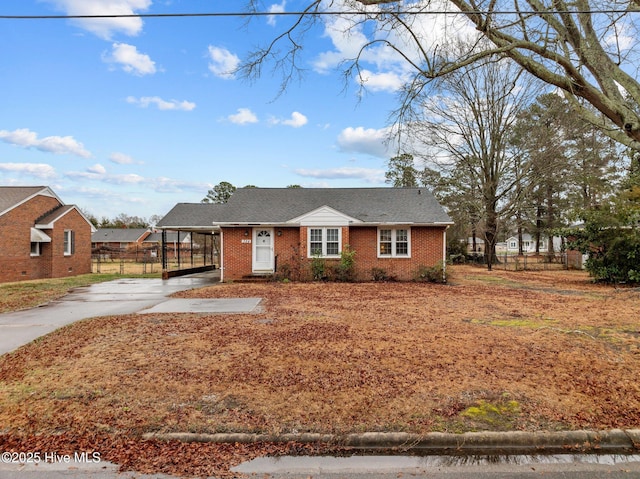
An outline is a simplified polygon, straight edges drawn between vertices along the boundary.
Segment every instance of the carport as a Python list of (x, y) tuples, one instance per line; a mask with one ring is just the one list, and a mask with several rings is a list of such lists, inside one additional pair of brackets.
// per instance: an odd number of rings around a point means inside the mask
[(156, 228), (161, 231), (162, 239), (161, 243), (162, 253), (162, 275), (163, 279), (182, 275), (214, 270), (220, 266), (220, 235), (219, 228), (213, 226), (215, 212), (220, 205), (205, 203), (180, 203), (175, 206), (157, 223)]

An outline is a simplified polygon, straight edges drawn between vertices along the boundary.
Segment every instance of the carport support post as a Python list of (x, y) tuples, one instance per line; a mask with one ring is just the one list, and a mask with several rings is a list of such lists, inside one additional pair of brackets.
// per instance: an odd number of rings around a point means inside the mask
[(163, 229), (162, 232), (162, 267), (163, 271), (167, 271), (167, 265), (168, 267), (167, 258), (167, 245), (166, 247), (167, 234), (165, 229)]
[(180, 234), (180, 230), (178, 230), (177, 233), (177, 259), (178, 269), (181, 269), (181, 251)]

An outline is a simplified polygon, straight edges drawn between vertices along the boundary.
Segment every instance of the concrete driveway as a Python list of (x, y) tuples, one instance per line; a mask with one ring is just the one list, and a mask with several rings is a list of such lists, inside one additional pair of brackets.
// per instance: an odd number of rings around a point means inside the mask
[(226, 302), (210, 301), (206, 304), (192, 300), (170, 300), (166, 297), (179, 291), (201, 287), (217, 283), (220, 276), (215, 272), (208, 272), (162, 280), (162, 279), (125, 278), (75, 289), (69, 294), (60, 299), (32, 309), (9, 313), (0, 314), (0, 354), (4, 354), (32, 341), (61, 327), (82, 319), (99, 316), (127, 314), (143, 311), (165, 302), (171, 303), (172, 308), (164, 308), (174, 312), (248, 312), (256, 308), (260, 298), (250, 298), (246, 301)]

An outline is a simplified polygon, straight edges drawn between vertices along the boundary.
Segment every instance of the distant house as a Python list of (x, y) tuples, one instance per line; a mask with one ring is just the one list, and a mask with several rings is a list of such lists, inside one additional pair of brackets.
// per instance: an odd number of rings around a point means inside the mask
[(0, 282), (61, 277), (91, 273), (91, 234), (95, 229), (91, 223), (75, 205), (65, 205), (62, 201), (48, 186), (35, 186), (33, 187), (0, 187), (0, 230), (2, 238), (2, 246), (0, 250)]
[[(180, 250), (186, 250), (190, 251), (194, 248), (201, 246), (197, 243), (192, 243), (192, 235), (190, 232), (180, 231), (166, 231), (165, 240), (166, 249), (165, 252), (167, 258), (177, 258)], [(161, 251), (162, 245), (162, 232), (154, 232), (145, 238), (145, 244), (154, 247), (157, 251)]]
[(234, 193), (226, 204), (178, 204), (157, 224), (157, 228), (177, 230), (220, 232), (222, 280), (234, 280), (257, 275), (269, 275), (286, 270), (308, 271), (313, 259), (324, 259), (329, 264), (339, 264), (341, 252), (348, 248), (355, 253), (355, 270), (357, 277), (364, 280), (371, 279), (374, 269), (401, 280), (412, 280), (421, 267), (432, 267), (446, 260), (446, 230), (453, 223), (442, 207), (430, 192), (423, 188), (349, 188), (341, 189), (319, 188), (240, 188)]
[(125, 250), (125, 249), (137, 246), (141, 246), (152, 232), (147, 228), (98, 228), (92, 235), (92, 249), (104, 248)]
[[(507, 238), (506, 242), (499, 243), (496, 248), (498, 252), (510, 254), (516, 254), (520, 251), (518, 235)], [(522, 238), (522, 249), (523, 253), (536, 253), (536, 241), (534, 237), (528, 233), (523, 233)], [(547, 253), (549, 249), (548, 237), (545, 236), (540, 238), (540, 242), (538, 250), (541, 253)], [(562, 239), (559, 237), (553, 237), (554, 252), (560, 252), (562, 245)]]
[[(466, 241), (466, 252), (470, 254), (477, 253), (484, 253), (485, 249), (485, 244), (484, 240), (478, 237), (475, 238), (475, 251), (474, 248), (474, 239), (470, 236)], [(466, 240), (462, 240), (463, 242)]]

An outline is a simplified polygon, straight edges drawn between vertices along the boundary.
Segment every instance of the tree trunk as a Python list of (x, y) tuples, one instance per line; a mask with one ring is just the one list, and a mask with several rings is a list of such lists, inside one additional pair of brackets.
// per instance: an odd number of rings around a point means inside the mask
[(497, 228), (497, 213), (494, 208), (495, 202), (492, 201), (486, 206), (487, 210), (487, 215), (485, 231), (485, 258), (488, 270), (492, 271), (492, 266), (496, 260), (496, 256), (495, 252), (496, 248)]

